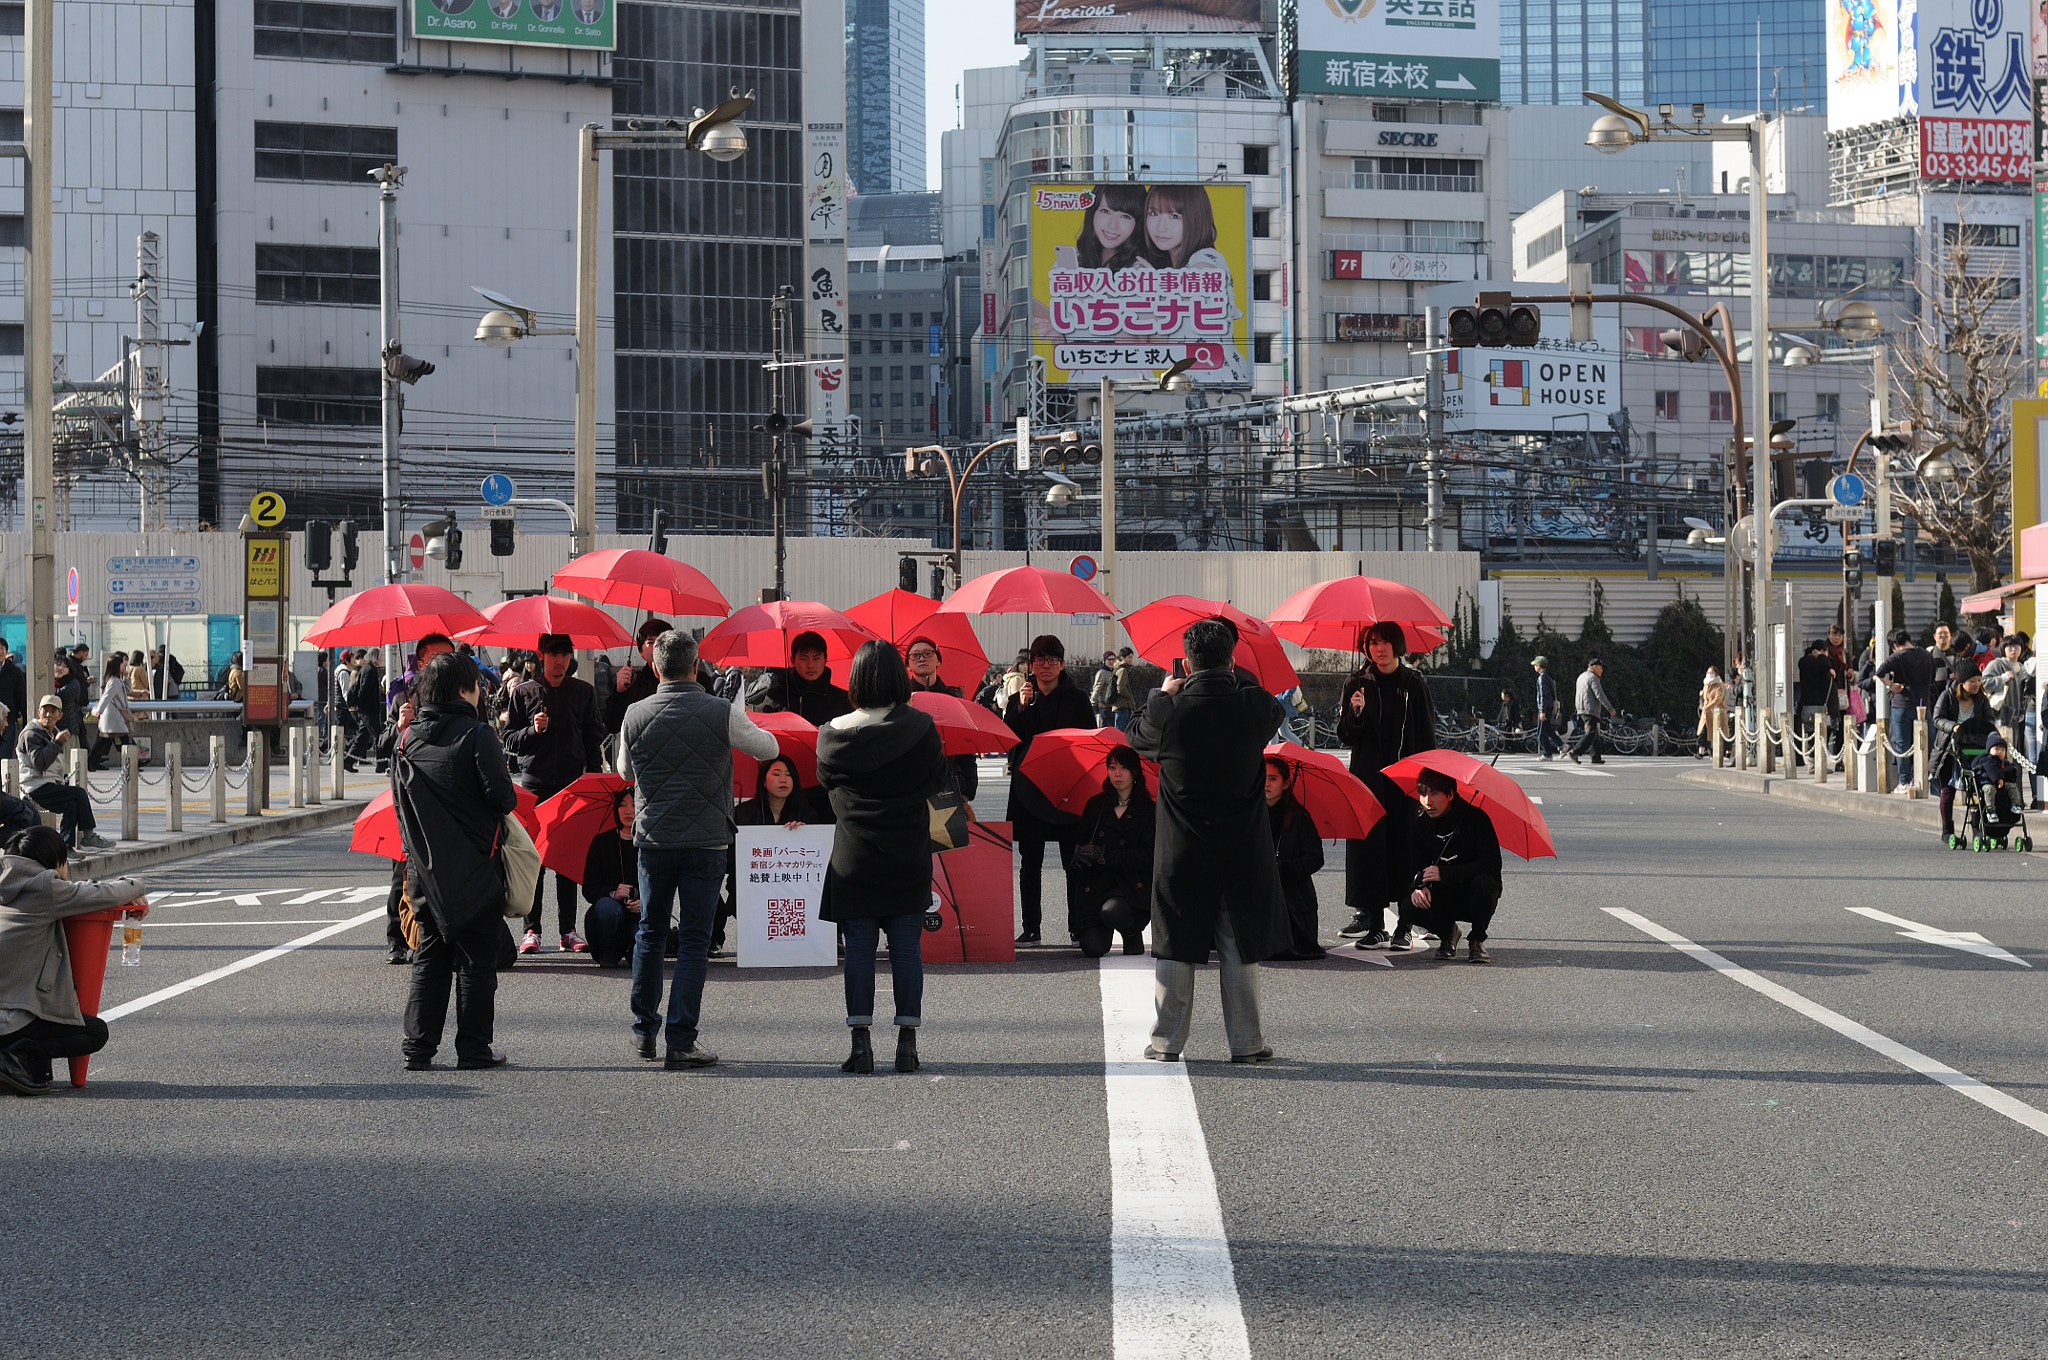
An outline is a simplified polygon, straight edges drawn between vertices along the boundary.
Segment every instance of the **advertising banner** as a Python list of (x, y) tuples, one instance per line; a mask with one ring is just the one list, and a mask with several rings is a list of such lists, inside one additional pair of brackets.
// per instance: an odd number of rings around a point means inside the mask
[(1367, 342), (1420, 342), (1424, 340), (1424, 317), (1404, 314), (1333, 314), (1331, 340), (1350, 343)]
[(447, 40), (575, 47), (608, 50), (615, 48), (615, 0), (412, 0), (414, 36)]
[(1333, 279), (1372, 279), (1435, 283), (1483, 277), (1488, 263), (1485, 255), (1345, 250), (1329, 251), (1329, 272), (1326, 277)]
[(1500, 98), (1499, 0), (1298, 0), (1297, 87), (1301, 93), (1378, 94), (1454, 100), (1489, 101)]
[(1111, 183), (1098, 186), (1034, 187), (1030, 207), (1032, 345), (1051, 384), (1095, 384), (1105, 377), (1130, 378), (1156, 372), (1185, 357), (1195, 360), (1187, 376), (1200, 386), (1248, 386), (1252, 377), (1249, 325), (1248, 208), (1245, 185), (1216, 183)]
[[(1542, 433), (1580, 429), (1606, 430), (1609, 417), (1622, 407), (1621, 341), (1618, 309), (1610, 304), (1595, 307), (1593, 341), (1570, 342), (1569, 308), (1561, 305), (1542, 305), (1542, 337), (1536, 346), (1524, 348), (1477, 348), (1454, 351), (1444, 357), (1444, 429), (1449, 432), (1480, 431)], [(1459, 305), (1432, 298), (1441, 306)]]
[[(1910, 88), (1910, 71), (1902, 77), (1898, 0), (1833, 0), (1826, 6), (1828, 95), (1827, 112), (1829, 128), (1839, 130), (1892, 119), (1908, 111)], [(1909, 44), (1905, 49), (1910, 69), (1913, 50)]]
[(1921, 0), (1917, 8), (1917, 85), (1922, 177), (2027, 184), (2032, 178), (2033, 83), (2028, 8), (2018, 0)]
[(831, 853), (834, 830), (826, 826), (789, 829), (778, 827), (739, 827), (735, 847), (737, 934), (737, 964), (741, 967), (831, 967), (837, 962), (836, 926), (819, 918), (826, 867)]
[(1015, 0), (1015, 31), (1020, 41), (1029, 34), (1113, 33), (1156, 32), (1178, 34), (1262, 31), (1260, 0)]

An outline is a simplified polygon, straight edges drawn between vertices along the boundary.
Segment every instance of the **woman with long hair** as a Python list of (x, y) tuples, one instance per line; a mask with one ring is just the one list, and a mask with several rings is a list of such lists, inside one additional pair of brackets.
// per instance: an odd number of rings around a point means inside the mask
[(1116, 746), (1108, 752), (1103, 790), (1089, 800), (1082, 811), (1078, 841), (1068, 873), (1070, 933), (1086, 956), (1097, 959), (1107, 953), (1115, 935), (1121, 934), (1126, 955), (1144, 954), (1143, 930), (1149, 924), (1156, 816), (1139, 755), (1129, 746)]
[(924, 917), (931, 903), (930, 798), (948, 786), (950, 772), (933, 719), (909, 703), (910, 681), (901, 653), (890, 643), (876, 639), (861, 646), (850, 668), (848, 694), (854, 710), (823, 725), (818, 736), (818, 779), (828, 793), (836, 820), (834, 843), (826, 871), (820, 916), (841, 926), (845, 941), (844, 989), (853, 1047), (841, 1070), (856, 1073), (873, 1072), (872, 1027), (878, 938), (888, 934), (898, 1036), (896, 1071), (918, 1071), (917, 1030), (921, 1023), (923, 972), (921, 954)]
[[(733, 813), (734, 826), (781, 826), (792, 828), (826, 819), (814, 815), (793, 758), (780, 753), (758, 764), (755, 795), (737, 805)], [(736, 918), (736, 845), (729, 848), (726, 890), (714, 923), (709, 950), (710, 957), (724, 956), (726, 920)]]
[(1327, 952), (1319, 942), (1319, 904), (1312, 876), (1325, 865), (1321, 835), (1310, 812), (1294, 795), (1292, 766), (1278, 757), (1265, 758), (1265, 790), (1280, 881), (1287, 908), (1291, 940), (1289, 951), (1273, 956), (1277, 959), (1312, 960), (1324, 958)]
[(1144, 205), (1146, 241), (1149, 253), (1161, 269), (1219, 272), (1223, 276), (1222, 311), (1205, 327), (1200, 309), (1191, 306), (1175, 326), (1157, 332), (1156, 340), (1199, 341), (1221, 344), (1225, 355), (1223, 374), (1232, 380), (1250, 380), (1251, 366), (1234, 343), (1236, 324), (1244, 315), (1227, 258), (1218, 247), (1218, 231), (1208, 191), (1200, 184), (1162, 184), (1150, 188)]
[(1085, 212), (1074, 252), (1077, 263), (1084, 268), (1117, 271), (1134, 265), (1158, 263), (1148, 252), (1142, 226), (1147, 195), (1143, 186), (1125, 183), (1097, 185), (1093, 191), (1093, 202)]

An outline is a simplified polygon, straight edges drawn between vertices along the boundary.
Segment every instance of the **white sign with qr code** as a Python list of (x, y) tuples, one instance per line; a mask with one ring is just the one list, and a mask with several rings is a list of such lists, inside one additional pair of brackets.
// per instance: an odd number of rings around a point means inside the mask
[(740, 967), (831, 967), (837, 965), (836, 926), (819, 918), (826, 869), (835, 835), (831, 826), (797, 828), (737, 827), (735, 854), (737, 918), (737, 962)]

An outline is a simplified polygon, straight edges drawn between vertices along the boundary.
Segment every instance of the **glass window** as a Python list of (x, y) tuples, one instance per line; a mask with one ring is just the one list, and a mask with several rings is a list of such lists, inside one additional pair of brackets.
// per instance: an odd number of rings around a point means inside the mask
[(257, 0), (255, 7), (254, 53), (257, 57), (390, 64), (396, 61), (395, 11), (391, 7), (312, 3), (308, 0)]
[(257, 418), (287, 424), (368, 426), (380, 423), (381, 371), (375, 368), (258, 367), (256, 371)]
[(889, 370), (889, 378), (893, 381), (902, 381), (904, 378), (904, 367), (900, 365), (892, 365)]
[(256, 296), (259, 302), (367, 307), (379, 305), (379, 251), (376, 247), (361, 248), (261, 243), (255, 246)]
[(372, 188), (368, 172), (398, 157), (397, 129), (391, 128), (260, 122), (255, 125), (255, 174), (258, 179), (310, 182), (352, 183)]

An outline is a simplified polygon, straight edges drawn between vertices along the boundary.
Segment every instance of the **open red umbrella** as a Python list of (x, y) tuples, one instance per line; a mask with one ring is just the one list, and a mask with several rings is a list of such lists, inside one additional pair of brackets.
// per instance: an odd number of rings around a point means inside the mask
[(1543, 815), (1519, 784), (1492, 765), (1460, 752), (1437, 749), (1406, 758), (1384, 769), (1383, 773), (1399, 787), (1412, 794), (1416, 791), (1416, 774), (1427, 767), (1456, 779), (1460, 796), (1486, 813), (1496, 831), (1501, 847), (1525, 859), (1556, 856), (1555, 846)]
[(1209, 618), (1224, 618), (1238, 629), (1239, 638), (1234, 657), (1235, 664), (1253, 674), (1267, 693), (1279, 693), (1295, 687), (1300, 681), (1277, 636), (1265, 622), (1225, 602), (1180, 595), (1161, 598), (1126, 615), (1121, 622), (1132, 639), (1137, 655), (1159, 666), (1169, 668), (1182, 654), (1182, 635), (1190, 624)]
[(1277, 743), (1266, 746), (1264, 756), (1285, 761), (1292, 771), (1292, 792), (1314, 820), (1321, 839), (1362, 840), (1385, 812), (1377, 797), (1336, 756), (1290, 743)]
[[(349, 849), (395, 860), (405, 859), (392, 789), (386, 788), (378, 793), (362, 810), (354, 822)], [(522, 786), (515, 785), (515, 813), (530, 835), (537, 835), (539, 825), (534, 795)], [(574, 873), (581, 875), (580, 863)]]
[(1113, 616), (1118, 612), (1115, 605), (1095, 587), (1066, 572), (1035, 566), (1020, 566), (979, 575), (965, 583), (938, 607), (940, 613), (964, 614), (1031, 613), (1065, 614), (1095, 613)]
[(844, 611), (847, 618), (896, 645), (907, 656), (912, 638), (924, 637), (940, 649), (939, 678), (969, 694), (979, 686), (988, 666), (988, 658), (966, 615), (939, 613), (939, 602), (913, 592), (893, 589)]
[[(818, 728), (800, 715), (784, 712), (768, 712), (748, 715), (756, 725), (775, 736), (780, 754), (788, 756), (796, 766), (800, 787), (814, 787), (818, 784), (817, 763)], [(734, 797), (744, 800), (756, 796), (760, 761), (735, 750), (733, 754)]]
[(496, 604), (483, 611), (484, 622), (459, 634), (462, 639), (476, 644), (535, 650), (544, 634), (566, 634), (575, 647), (602, 650), (633, 645), (631, 637), (612, 616), (590, 604), (554, 596), (538, 595), (517, 598)]
[(607, 549), (580, 556), (556, 571), (551, 579), (554, 586), (597, 602), (668, 615), (728, 615), (732, 608), (710, 579), (696, 568), (647, 549)]
[(407, 582), (375, 587), (338, 599), (320, 615), (305, 639), (313, 647), (374, 647), (413, 641), (439, 632), (450, 636), (483, 623), (485, 616), (458, 595), (431, 584)]
[(1375, 622), (1399, 623), (1408, 634), (1409, 651), (1430, 650), (1452, 626), (1449, 617), (1423, 592), (1406, 584), (1360, 575), (1322, 582), (1296, 592), (1266, 617), (1276, 635), (1303, 646), (1360, 652), (1361, 633)]
[(1018, 739), (1011, 729), (984, 706), (957, 697), (926, 691), (912, 693), (911, 704), (932, 717), (941, 737), (945, 754), (952, 756), (1002, 753), (1015, 746)]
[(724, 666), (759, 667), (785, 667), (791, 665), (790, 642), (806, 631), (820, 633), (826, 644), (828, 663), (846, 664), (862, 644), (875, 639), (876, 634), (837, 611), (814, 601), (778, 601), (742, 607), (710, 630), (700, 643), (700, 657)]
[(613, 828), (613, 813), (619, 792), (632, 786), (629, 781), (615, 774), (596, 772), (584, 774), (537, 807), (538, 830), (532, 834), (543, 865), (572, 880), (581, 882), (593, 839)]
[[(1035, 736), (1017, 772), (1034, 784), (1058, 810), (1079, 816), (1090, 798), (1102, 791), (1109, 751), (1130, 745), (1124, 734), (1112, 728), (1082, 729), (1057, 729)], [(1156, 763), (1141, 758), (1148, 795), (1157, 798), (1159, 773)]]

